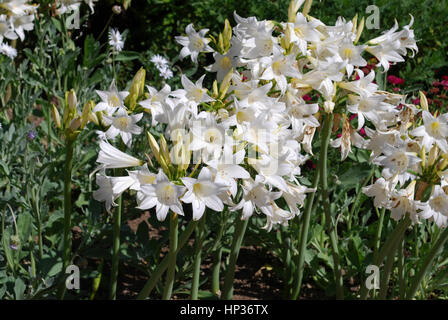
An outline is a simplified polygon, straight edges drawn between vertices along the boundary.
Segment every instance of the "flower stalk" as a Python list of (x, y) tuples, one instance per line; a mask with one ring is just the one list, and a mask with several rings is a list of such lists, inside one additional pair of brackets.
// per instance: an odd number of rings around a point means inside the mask
[(237, 219), (231, 247), (231, 251), (229, 259), (229, 262), (225, 276), (224, 286), (222, 295), (220, 299), (227, 300), (231, 300), (233, 296), (233, 284), (235, 275), (236, 265), (240, 249), (244, 236), (248, 223), (248, 219), (243, 220), (238, 218)]
[(173, 212), (170, 218), (170, 231), (169, 242), (170, 250), (168, 256), (168, 268), (165, 286), (162, 298), (164, 300), (170, 300), (172, 293), (175, 277), (176, 260), (177, 256), (178, 238), (178, 215)]

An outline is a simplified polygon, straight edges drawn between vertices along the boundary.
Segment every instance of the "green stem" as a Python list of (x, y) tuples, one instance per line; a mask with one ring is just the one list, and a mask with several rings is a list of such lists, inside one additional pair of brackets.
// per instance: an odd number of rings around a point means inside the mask
[[(387, 296), (389, 280), (391, 271), (392, 271), (396, 252), (399, 245), (399, 242), (394, 242), (391, 247), (389, 252), (387, 253), (385, 266), (381, 275), (380, 288), (379, 296), (378, 296), (380, 300), (385, 300)], [(404, 240), (400, 239), (400, 243)]]
[(404, 258), (404, 240), (400, 242), (398, 250), (398, 268), (399, 288), (399, 296), (400, 300), (405, 298), (406, 284)]
[(377, 231), (375, 235), (374, 246), (374, 260), (376, 260), (378, 255), (378, 251), (380, 247), (382, 230), (383, 228), (384, 220), (385, 216), (386, 208), (382, 208), (380, 214)]
[(416, 275), (412, 281), (412, 285), (407, 294), (407, 299), (413, 299), (417, 291), (420, 284), (421, 284), (424, 277), (430, 269), (431, 265), (436, 257), (443, 248), (445, 243), (448, 239), (448, 226), (440, 236), (428, 254), (425, 258), (421, 267)]
[(169, 259), (169, 265), (167, 273), (166, 282), (162, 298), (164, 300), (170, 300), (172, 294), (173, 286), (175, 278), (175, 273), (177, 252), (178, 242), (178, 215), (172, 212), (170, 219), (170, 233), (169, 240), (170, 250), (168, 255)]
[(196, 231), (195, 250), (194, 256), (193, 277), (191, 291), (191, 300), (198, 300), (198, 295), (200, 275), (201, 257), (203, 243), (204, 237), (204, 227), (206, 219), (205, 213), (201, 219)]
[[(146, 283), (144, 287), (137, 297), (137, 300), (143, 300), (148, 297), (160, 278), (165, 270), (168, 268), (169, 262), (169, 256), (165, 256), (161, 263), (157, 266), (150, 278)], [(191, 221), (179, 238), (179, 243), (176, 251), (176, 255), (180, 250), (186, 243), (192, 233), (195, 229), (198, 221)]]
[[(307, 196), (307, 201), (305, 207), (300, 230), (299, 249), (299, 253), (297, 261), (296, 270), (296, 281), (293, 294), (292, 299), (296, 300), (299, 296), (302, 284), (303, 278), (304, 267), (305, 253), (308, 241), (309, 228), (314, 199), (316, 192), (313, 192)], [(315, 170), (314, 179), (312, 184), (312, 188), (316, 188), (319, 181), (320, 173), (317, 169)]]
[(218, 297), (221, 295), (220, 288), (220, 274), (222, 255), (223, 250), (222, 246), (221, 241), (226, 225), (224, 217), (224, 213), (222, 213), (220, 220), (220, 226), (219, 231), (214, 244), (212, 248), (212, 257), (213, 261), (212, 270), (211, 289), (213, 294)]
[[(63, 249), (63, 264), (62, 273), (64, 273), (69, 263), (71, 254), (72, 247), (71, 236), (71, 179), (73, 162), (74, 140), (68, 139), (66, 146), (66, 155), (64, 181), (64, 226)], [(58, 298), (62, 300), (64, 298), (66, 286), (65, 285), (65, 281), (62, 281), (61, 285), (60, 285), (58, 294)]]
[[(400, 221), (392, 232), (389, 236), (381, 249), (378, 254), (376, 259), (373, 260), (373, 265), (379, 266), (383, 262), (384, 258), (388, 255), (390, 251), (392, 251), (394, 246), (403, 236), (406, 230), (411, 224), (411, 219), (407, 216)], [(364, 283), (361, 287), (360, 297), (362, 300), (366, 299), (369, 292)]]
[(332, 247), (332, 253), (334, 269), (334, 274), (336, 289), (336, 297), (339, 301), (344, 298), (343, 287), (343, 281), (340, 262), (336, 229), (332, 221), (330, 203), (328, 189), (327, 164), (328, 148), (334, 115), (332, 113), (325, 116), (324, 124), (322, 130), (322, 134), (319, 166), (322, 195), (322, 199), (324, 207), (326, 228), (329, 235), (331, 247)]
[(349, 230), (350, 232), (352, 225), (352, 221), (355, 210), (357, 208), (359, 200), (361, 197), (362, 193), (361, 191), (363, 187), (365, 187), (373, 175), (375, 170), (373, 167), (368, 177), (364, 180), (363, 184), (362, 184), (357, 192), (356, 196), (350, 211), (349, 214), (347, 225), (348, 232)]
[(233, 237), (231, 249), (230, 257), (225, 276), (223, 292), (221, 299), (226, 300), (231, 300), (233, 295), (233, 285), (236, 267), (236, 264), (238, 257), (240, 249), (244, 236), (248, 223), (248, 219), (243, 220), (238, 217), (236, 222), (235, 231)]
[(122, 195), (118, 199), (118, 205), (113, 214), (114, 223), (113, 226), (113, 244), (112, 261), (112, 265), (109, 300), (116, 300), (117, 283), (118, 277), (119, 259), (120, 253), (120, 235), (122, 215)]
[(213, 254), (212, 278), (211, 286), (211, 290), (214, 295), (219, 296), (220, 290), (220, 273), (222, 254), (222, 247), (219, 247)]

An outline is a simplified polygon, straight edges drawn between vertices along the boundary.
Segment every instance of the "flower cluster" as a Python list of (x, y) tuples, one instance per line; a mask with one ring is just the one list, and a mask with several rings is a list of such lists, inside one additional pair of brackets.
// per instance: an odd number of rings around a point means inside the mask
[(401, 104), (401, 110), (396, 110), (393, 118), (381, 128), (366, 130), (370, 138), (366, 148), (372, 150), (371, 157), (373, 163), (383, 166), (382, 177), (376, 180), (374, 184), (364, 188), (362, 192), (374, 198), (375, 207), (390, 209), (392, 219), (399, 220), (408, 214), (413, 221), (418, 223), (420, 219), (428, 219), (435, 222), (439, 227), (446, 227), (448, 219), (448, 179), (448, 145), (447, 141), (448, 133), (448, 114), (431, 114), (428, 110), (426, 97), (421, 93), (421, 109), (411, 104)]
[[(424, 143), (428, 151), (433, 145), (440, 147), (445, 136), (444, 127), (424, 139), (425, 130), (418, 129), (413, 135), (421, 137), (410, 142), (402, 138), (417, 111), (413, 105), (406, 105), (402, 96), (378, 90), (374, 81), (375, 73), (364, 58), (370, 53), (386, 71), (392, 63), (401, 62), (409, 49), (414, 53), (417, 49), (411, 23), (398, 32), (398, 24), (381, 36), (358, 46), (365, 20), (358, 23), (357, 16), (351, 22), (339, 17), (335, 25), (329, 26), (305, 12), (298, 12), (304, 0), (291, 1), (288, 14), (288, 22), (258, 21), (256, 17), (242, 18), (235, 13), (236, 26), (232, 28), (228, 21), (218, 37), (206, 37), (208, 29), (196, 31), (191, 24), (186, 27), (186, 36), (175, 37), (182, 46), (180, 58), (190, 57), (197, 64), (201, 53), (212, 53), (215, 63), (204, 68), (214, 76), (210, 90), (205, 85), (205, 73), (196, 82), (182, 75), (182, 89), (174, 90), (167, 84), (160, 90), (147, 86), (149, 93), (143, 93), (144, 77), (135, 77), (128, 98), (122, 96), (115, 90), (112, 98), (106, 93), (100, 95), (103, 100), (94, 111), (104, 111), (105, 125), (109, 127), (103, 137), (107, 140), (120, 134), (125, 145), (131, 146), (132, 134), (143, 132), (136, 124), (142, 117), (142, 112), (150, 113), (152, 126), (163, 129), (159, 134), (159, 141), (146, 131), (152, 154), (147, 156), (147, 163), (124, 153), (105, 140), (100, 143), (98, 184), (100, 188), (94, 195), (97, 200), (105, 201), (108, 211), (121, 193), (128, 189), (136, 191), (138, 209), (149, 209), (155, 207), (158, 220), (164, 220), (169, 210), (182, 216), (185, 204), (192, 204), (193, 219), (199, 220), (207, 208), (220, 212), (227, 206), (231, 211), (241, 210), (243, 219), (249, 218), (254, 212), (263, 213), (267, 217), (266, 230), (277, 224), (287, 225), (288, 221), (298, 215), (307, 193), (316, 190), (300, 185), (301, 166), (313, 155), (312, 142), (322, 114), (335, 113), (334, 134), (342, 121), (342, 131), (337, 139), (331, 141), (332, 146), (341, 149), (342, 160), (348, 156), (352, 145), (372, 150), (372, 160), (385, 167), (383, 180), (392, 186), (403, 185), (414, 176), (407, 171), (408, 167), (417, 170), (416, 166), (419, 162), (410, 149)], [(116, 177), (106, 176), (106, 168), (138, 167), (126, 176)], [(398, 136), (388, 145), (384, 143), (397, 132)], [(390, 200), (387, 205), (392, 209), (400, 206)], [(395, 157), (396, 152), (402, 152), (403, 159)], [(319, 98), (311, 103), (309, 94)], [(366, 134), (371, 139), (365, 139), (358, 131)]]
[(33, 30), (34, 26), (34, 20), (37, 7), (38, 6), (29, 4), (30, 1), (24, 0), (0, 0), (0, 53), (14, 59), (17, 55), (17, 51), (12, 47), (6, 43), (3, 43), (4, 39), (11, 40), (20, 39), (22, 42), (25, 38), (25, 31)]
[(173, 76), (173, 72), (169, 67), (169, 61), (164, 57), (160, 55), (154, 55), (151, 59), (151, 61), (156, 67), (159, 72), (161, 77), (166, 80), (171, 79)]

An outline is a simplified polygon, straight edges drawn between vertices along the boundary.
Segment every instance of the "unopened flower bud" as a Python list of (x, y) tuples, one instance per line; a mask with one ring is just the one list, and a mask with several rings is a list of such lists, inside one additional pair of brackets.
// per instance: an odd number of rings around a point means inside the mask
[(325, 101), (324, 104), (324, 111), (327, 113), (332, 113), (335, 106), (335, 103), (332, 101)]
[(59, 129), (61, 129), (62, 125), (61, 126), (61, 121), (59, 112), (54, 104), (52, 104), (52, 116), (56, 126)]

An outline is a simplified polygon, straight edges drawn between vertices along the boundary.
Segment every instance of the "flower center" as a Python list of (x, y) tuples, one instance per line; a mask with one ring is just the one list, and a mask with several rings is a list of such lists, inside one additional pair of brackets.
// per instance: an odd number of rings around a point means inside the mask
[(110, 96), (109, 95), (108, 103), (110, 106), (115, 107), (119, 106), (120, 105), (120, 101), (118, 97), (114, 94)]
[(123, 130), (127, 128), (129, 123), (129, 118), (125, 116), (123, 117), (119, 117), (115, 119), (115, 124), (119, 129)]
[(345, 58), (350, 59), (352, 57), (353, 53), (352, 49), (351, 48), (347, 48), (344, 50), (344, 54)]
[(219, 64), (222, 69), (230, 69), (232, 66), (232, 64), (229, 58), (227, 57), (223, 57), (220, 62)]

